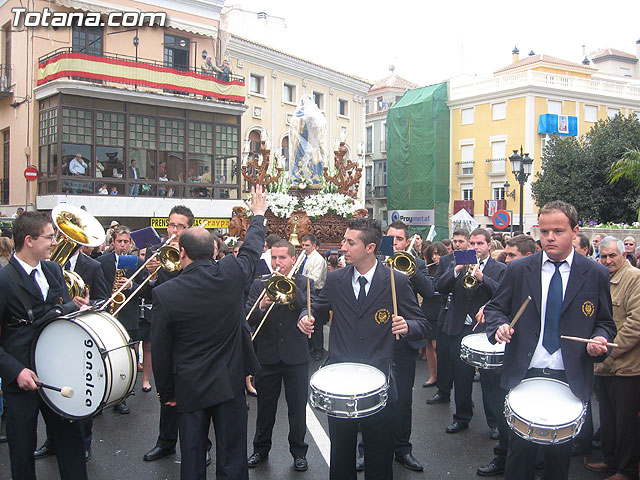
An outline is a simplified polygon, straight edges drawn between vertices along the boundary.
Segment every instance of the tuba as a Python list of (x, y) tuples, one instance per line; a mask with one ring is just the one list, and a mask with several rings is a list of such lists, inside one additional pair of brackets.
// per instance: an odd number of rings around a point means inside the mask
[[(105, 230), (95, 217), (80, 208), (65, 204), (60, 204), (53, 209), (52, 214), (53, 223), (56, 230), (56, 239), (57, 244), (52, 251), (50, 260), (56, 262), (64, 269), (65, 264), (81, 246), (97, 247), (104, 243), (105, 237)], [(76, 296), (85, 297), (86, 286), (82, 278), (75, 272), (68, 270), (63, 270), (66, 285), (72, 299)]]
[(401, 250), (394, 252), (394, 254), (386, 260), (386, 264), (392, 264), (395, 270), (406, 274), (410, 278), (417, 272), (417, 262), (415, 258), (411, 253), (417, 235), (414, 235), (409, 246), (408, 246), (406, 250)]

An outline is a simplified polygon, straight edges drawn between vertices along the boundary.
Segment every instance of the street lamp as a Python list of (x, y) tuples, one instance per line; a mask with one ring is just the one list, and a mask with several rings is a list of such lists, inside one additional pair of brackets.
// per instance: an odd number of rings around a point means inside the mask
[(533, 159), (529, 157), (528, 153), (523, 153), (522, 145), (518, 154), (518, 150), (513, 150), (513, 155), (509, 156), (510, 163), (511, 161), (512, 172), (520, 186), (520, 228), (524, 234), (524, 220), (523, 216), (524, 200), (524, 186), (532, 170)]

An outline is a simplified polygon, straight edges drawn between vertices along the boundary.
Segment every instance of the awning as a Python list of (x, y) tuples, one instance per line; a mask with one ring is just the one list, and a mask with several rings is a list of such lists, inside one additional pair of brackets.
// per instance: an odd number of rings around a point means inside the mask
[[(140, 8), (129, 7), (98, 1), (90, 0), (55, 0), (55, 4), (62, 7), (89, 12), (95, 12), (107, 15), (112, 12), (142, 12)], [(168, 16), (165, 27), (171, 28), (199, 35), (215, 38), (218, 36), (218, 30), (216, 26), (212, 25), (207, 25), (190, 21), (172, 18)]]

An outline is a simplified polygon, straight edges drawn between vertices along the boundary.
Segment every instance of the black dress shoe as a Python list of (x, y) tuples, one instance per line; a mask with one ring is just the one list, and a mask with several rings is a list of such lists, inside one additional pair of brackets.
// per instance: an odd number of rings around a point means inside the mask
[(454, 434), (466, 429), (468, 429), (468, 424), (455, 421), (445, 429), (446, 433)]
[(247, 463), (248, 467), (251, 468), (255, 467), (264, 462), (268, 457), (268, 452), (267, 454), (263, 454), (256, 452), (255, 452), (248, 458)]
[(394, 459), (401, 464), (406, 468), (410, 470), (419, 472), (424, 470), (424, 468), (416, 458), (410, 453), (404, 455), (400, 455), (396, 454)]
[(212, 462), (212, 458), (209, 451), (207, 449), (206, 456), (206, 467), (208, 467), (210, 466)]
[(89, 462), (89, 461), (91, 458), (91, 447), (89, 447), (89, 448), (85, 450), (85, 463)]
[(494, 440), (498, 440), (499, 438), (499, 431), (498, 427), (494, 427), (490, 429), (490, 439)]
[(128, 405), (127, 407), (126, 401), (123, 400), (118, 404), (114, 406), (114, 410), (116, 413), (123, 414), (129, 414), (130, 412)]
[(434, 396), (429, 399), (426, 400), (426, 404), (432, 405), (435, 404), (449, 403), (450, 399), (450, 397), (438, 391)]
[(154, 461), (176, 452), (175, 447), (169, 447), (165, 448), (157, 446), (155, 446), (142, 457), (146, 461)]
[(34, 451), (34, 455), (35, 459), (40, 459), (55, 454), (55, 450), (48, 439), (47, 439), (43, 445), (41, 447)]
[(424, 382), (422, 386), (424, 388), (429, 388), (435, 386), (437, 382), (433, 381), (435, 382)]
[(7, 436), (3, 435), (0, 435), (0, 444), (2, 443), (6, 443), (8, 441)]
[(499, 466), (494, 458), (488, 465), (479, 467), (478, 468), (476, 473), (480, 476), (494, 476), (499, 475), (504, 473), (504, 466)]
[(357, 472), (364, 471), (365, 469), (365, 461), (363, 456), (358, 456), (356, 459), (356, 470)]
[(308, 468), (308, 462), (306, 458), (307, 457), (295, 457), (294, 460), (294, 470), (297, 471), (306, 471)]

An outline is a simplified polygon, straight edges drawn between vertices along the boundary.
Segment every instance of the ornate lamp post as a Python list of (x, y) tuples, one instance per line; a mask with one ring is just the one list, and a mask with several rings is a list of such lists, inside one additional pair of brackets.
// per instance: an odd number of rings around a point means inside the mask
[(511, 161), (512, 172), (520, 186), (520, 211), (519, 218), (521, 231), (524, 233), (524, 220), (523, 216), (524, 200), (524, 186), (532, 170), (533, 159), (529, 157), (528, 153), (523, 153), (523, 149), (521, 145), (519, 154), (517, 150), (513, 150), (513, 155), (509, 156), (510, 163)]

